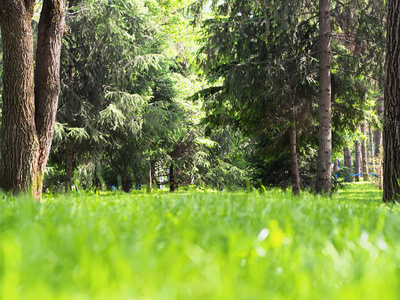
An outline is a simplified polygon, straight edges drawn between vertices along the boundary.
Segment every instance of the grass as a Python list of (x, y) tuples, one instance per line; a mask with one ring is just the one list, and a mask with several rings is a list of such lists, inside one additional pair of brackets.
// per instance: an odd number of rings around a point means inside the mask
[(1, 299), (268, 299), (399, 299), (400, 292), (400, 211), (397, 205), (382, 205), (381, 192), (368, 183), (350, 185), (330, 199), (304, 194), (300, 199), (278, 190), (268, 191), (267, 195), (255, 193), (206, 193), (190, 192), (179, 194), (124, 194), (48, 196), (42, 204), (26, 199), (4, 199), (0, 204), (0, 293)]

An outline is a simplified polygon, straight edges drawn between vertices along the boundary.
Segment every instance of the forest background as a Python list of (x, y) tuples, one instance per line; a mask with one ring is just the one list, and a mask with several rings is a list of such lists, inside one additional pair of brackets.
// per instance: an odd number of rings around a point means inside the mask
[[(167, 184), (171, 190), (190, 185), (220, 189), (234, 189), (248, 185), (285, 188), (291, 185), (296, 194), (302, 189), (314, 189), (319, 167), (317, 162), (320, 139), (320, 77), (321, 58), (319, 54), (321, 34), (318, 3), (311, 1), (230, 1), (209, 3), (200, 1), (71, 1), (67, 2), (66, 27), (62, 43), (61, 64), (61, 88), (53, 143), (45, 175), (44, 190), (49, 191), (68, 190), (72, 188), (120, 188), (126, 191), (139, 188), (144, 183), (149, 190), (152, 184)], [(384, 1), (343, 1), (333, 1), (328, 8), (331, 21), (329, 27), (330, 44), (331, 96), (332, 159), (327, 160), (341, 180), (351, 180), (350, 174), (380, 175), (381, 122), (386, 10)], [(32, 25), (36, 36), (42, 1), (37, 1)]]

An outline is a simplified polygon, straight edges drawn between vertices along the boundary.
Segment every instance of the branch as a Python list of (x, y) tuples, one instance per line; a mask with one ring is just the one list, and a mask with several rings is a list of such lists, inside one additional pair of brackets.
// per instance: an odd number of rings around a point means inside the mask
[(378, 79), (371, 76), (367, 75), (363, 73), (352, 70), (343, 69), (339, 68), (330, 68), (333, 70), (337, 70), (348, 73), (351, 73), (363, 76), (371, 79), (378, 82), (382, 82), (384, 80), (382, 79)]

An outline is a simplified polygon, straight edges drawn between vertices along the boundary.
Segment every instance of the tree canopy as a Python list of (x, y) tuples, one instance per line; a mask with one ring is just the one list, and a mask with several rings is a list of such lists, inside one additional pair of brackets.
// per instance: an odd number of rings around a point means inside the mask
[[(52, 102), (38, 100), (48, 87), (40, 85), (41, 67), (45, 62), (57, 65), (48, 52), (39, 52), (45, 48), (43, 25), (48, 18), (43, 14), (54, 2), (40, 1), (29, 6), (24, 1), (25, 17), (31, 25), (24, 29), (28, 32), (31, 60), (27, 64), (36, 71), (35, 107), (28, 108), (35, 113), (33, 132), (42, 133), (41, 121), (49, 118), (41, 113), (49, 109), (57, 118), (44, 132), (48, 133), (39, 148), (49, 147), (54, 126), (54, 139), (46, 169), (47, 158), (39, 159), (41, 163), (36, 175), (27, 177), (25, 186), (13, 187), (13, 177), (1, 175), (11, 181), (2, 188), (25, 191), (45, 172), (45, 189), (55, 189), (120, 187), (127, 191), (143, 184), (171, 185), (171, 192), (176, 186), (195, 185), (215, 188), (244, 187), (247, 181), (254, 185), (277, 185), (285, 187), (291, 182), (294, 193), (299, 194), (302, 185), (324, 193), (331, 192), (332, 158), (349, 146), (355, 136), (366, 136), (357, 132), (364, 120), (377, 131), (382, 127), (374, 112), (375, 102), (382, 94), (383, 80), (386, 10), (383, 1), (370, 0), (341, 2), (336, 0), (315, 2), (310, 0), (282, 1), (254, 1), (232, 0), (223, 1), (185, 0), (150, 1), (138, 0), (71, 0), (59, 12), (65, 15), (65, 28), (51, 27), (45, 32), (50, 36), (56, 32), (60, 40), (60, 68), (53, 71), (60, 74), (60, 97), (57, 105), (58, 93), (53, 93)], [(12, 30), (4, 16), (0, 15), (4, 56), (1, 60), (4, 87), (0, 86), (3, 105), (2, 159), (3, 173), (9, 168), (22, 171), (22, 166), (11, 164), (7, 139), (16, 139), (6, 131), (13, 126), (8, 106), (11, 91), (7, 85), (11, 78), (10, 51), (19, 47), (6, 41)], [(23, 4), (20, 0), (8, 0), (1, 7), (14, 3)], [(33, 46), (38, 48), (34, 61)]]

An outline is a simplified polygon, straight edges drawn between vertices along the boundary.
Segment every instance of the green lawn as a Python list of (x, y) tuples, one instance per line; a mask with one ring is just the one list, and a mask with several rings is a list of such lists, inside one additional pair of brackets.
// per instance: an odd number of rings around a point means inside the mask
[(5, 198), (0, 205), (0, 283), (2, 299), (257, 299), (400, 299), (400, 211), (398, 206), (381, 204), (381, 192), (368, 183), (351, 185), (334, 195), (332, 199), (304, 195), (299, 199), (278, 190), (268, 191), (266, 195), (255, 193), (210, 193), (188, 192), (184, 194), (130, 194), (82, 195), (47, 197), (43, 204), (24, 199)]

